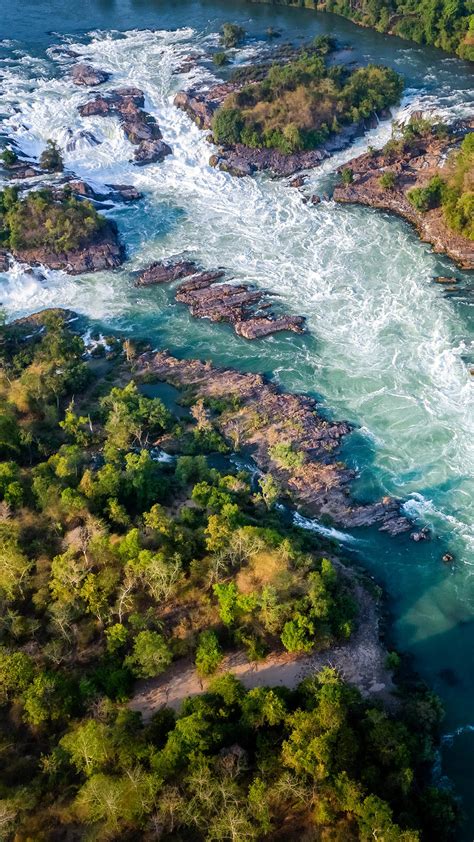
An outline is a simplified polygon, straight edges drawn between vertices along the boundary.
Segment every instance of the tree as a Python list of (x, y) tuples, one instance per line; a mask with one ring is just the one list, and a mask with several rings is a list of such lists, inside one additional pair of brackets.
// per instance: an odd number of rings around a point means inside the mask
[(258, 482), (259, 482), (260, 491), (263, 501), (268, 509), (272, 509), (281, 494), (281, 488), (278, 483), (271, 474), (266, 474), (259, 478)]
[(315, 631), (314, 625), (309, 617), (304, 616), (300, 613), (296, 613), (293, 619), (285, 623), (281, 636), (281, 640), (286, 649), (290, 652), (309, 652), (313, 648), (315, 641), (314, 639)]
[(212, 122), (212, 129), (216, 142), (225, 145), (233, 145), (240, 142), (242, 130), (244, 126), (244, 121), (240, 110), (235, 108), (220, 107), (216, 113)]
[(396, 182), (396, 174), (392, 171), (385, 171), (381, 176), (379, 180), (381, 187), (386, 190), (393, 190), (395, 186)]
[(8, 147), (3, 150), (0, 156), (0, 158), (3, 163), (5, 167), (10, 167), (14, 165), (18, 160), (18, 156), (14, 150)]
[(199, 639), (198, 646), (196, 651), (195, 660), (197, 671), (200, 676), (206, 676), (214, 673), (221, 662), (223, 657), (217, 636), (212, 630), (206, 630), (200, 634)]
[(29, 724), (38, 726), (48, 721), (55, 721), (67, 715), (71, 705), (71, 700), (68, 687), (61, 675), (46, 671), (39, 673), (29, 685), (23, 695), (24, 707), (24, 717)]
[(5, 523), (0, 523), (0, 592), (6, 600), (11, 601), (18, 596), (22, 596), (26, 587), (29, 575), (32, 569), (32, 563), (24, 554), (19, 544), (17, 527), (13, 524)]
[(100, 770), (110, 762), (113, 755), (108, 727), (104, 723), (94, 720), (86, 720), (64, 736), (60, 741), (60, 745), (69, 755), (72, 763), (78, 771), (82, 772), (88, 777)]
[(234, 23), (224, 23), (222, 27), (221, 36), (221, 44), (226, 48), (235, 48), (241, 43), (245, 36), (245, 31), (243, 27)]
[(62, 172), (64, 168), (63, 158), (60, 149), (54, 140), (48, 139), (45, 148), (41, 154), (39, 162), (42, 169), (51, 172)]
[(137, 636), (134, 641), (132, 654), (125, 659), (125, 662), (138, 677), (147, 678), (155, 677), (164, 671), (170, 664), (172, 660), (172, 656), (164, 637), (159, 633), (152, 631), (142, 631)]

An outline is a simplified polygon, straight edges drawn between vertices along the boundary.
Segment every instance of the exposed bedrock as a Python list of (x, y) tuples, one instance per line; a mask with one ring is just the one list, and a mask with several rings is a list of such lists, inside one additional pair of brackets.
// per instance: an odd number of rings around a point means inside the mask
[(154, 117), (143, 110), (144, 106), (144, 94), (140, 89), (132, 87), (125, 87), (116, 89), (104, 95), (99, 94), (92, 100), (78, 107), (81, 116), (118, 116), (125, 135), (132, 145), (136, 146), (134, 157), (134, 162), (139, 165), (163, 161), (166, 156), (173, 153), (171, 149), (162, 139), (161, 131)]
[(193, 274), (197, 271), (197, 265), (192, 261), (155, 261), (139, 273), (135, 282), (135, 287), (141, 287), (170, 282)]
[[(368, 505), (355, 504), (350, 497), (349, 485), (356, 474), (338, 460), (338, 451), (342, 440), (352, 429), (345, 421), (328, 421), (319, 415), (315, 402), (311, 397), (282, 392), (258, 374), (245, 374), (232, 369), (218, 369), (209, 363), (196, 360), (179, 360), (166, 352), (149, 353), (139, 358), (138, 369), (140, 374), (170, 383), (178, 388), (193, 388), (196, 398), (235, 398), (237, 405), (215, 417), (213, 421), (235, 449), (250, 448), (256, 463), (262, 471), (269, 472), (275, 477), (283, 491), (310, 516), (330, 516), (334, 522), (345, 528), (376, 525), (381, 530), (393, 535), (412, 530), (412, 523), (401, 513), (399, 501), (389, 497)], [(283, 467), (281, 457), (275, 454), (274, 446), (284, 444), (295, 457)]]
[(90, 87), (97, 86), (105, 82), (110, 78), (110, 74), (105, 71), (96, 68), (86, 63), (81, 62), (73, 67), (71, 74), (73, 82), (77, 85)]
[(63, 252), (53, 252), (46, 246), (32, 249), (12, 250), (13, 257), (32, 266), (42, 265), (55, 270), (63, 270), (73, 275), (109, 269), (114, 269), (121, 265), (124, 259), (124, 249), (119, 241), (117, 229), (114, 223), (107, 220), (101, 229), (86, 243), (78, 248)]
[(271, 306), (265, 291), (254, 289), (245, 284), (234, 285), (227, 283), (216, 283), (225, 275), (221, 269), (214, 272), (203, 272), (180, 284), (175, 295), (177, 301), (189, 306), (191, 314), (197, 318), (205, 318), (215, 322), (225, 322), (231, 324), (238, 335), (248, 339), (256, 339), (281, 331), (304, 332), (305, 319), (301, 316), (275, 315), (268, 311)]

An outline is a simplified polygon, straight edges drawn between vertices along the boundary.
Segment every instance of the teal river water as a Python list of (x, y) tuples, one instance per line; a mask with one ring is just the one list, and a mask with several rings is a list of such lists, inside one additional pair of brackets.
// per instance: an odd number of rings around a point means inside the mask
[[(413, 655), (415, 666), (443, 698), (447, 713), (442, 755), (443, 769), (464, 797), (469, 817), (464, 839), (474, 836), (474, 654), (473, 403), (469, 371), (472, 333), (472, 274), (457, 272), (448, 259), (435, 256), (402, 221), (367, 209), (335, 206), (331, 201), (309, 207), (286, 183), (265, 178), (235, 180), (208, 167), (209, 147), (202, 135), (172, 104), (173, 93), (182, 86), (214, 77), (209, 61), (185, 77), (173, 73), (192, 47), (205, 51), (217, 43), (216, 33), (223, 20), (241, 21), (250, 38), (234, 60), (248, 61), (262, 45), (265, 29), (272, 23), (292, 41), (327, 32), (354, 46), (354, 58), (388, 63), (404, 75), (406, 91), (398, 116), (404, 118), (415, 108), (433, 108), (449, 116), (472, 115), (474, 106), (473, 66), (445, 54), (365, 30), (330, 15), (234, 2), (176, 0), (172, 5), (150, 0), (12, 0), (2, 9), (0, 25), (0, 129), (27, 153), (36, 155), (50, 136), (66, 149), (66, 165), (93, 183), (133, 183), (146, 194), (142, 204), (111, 209), (130, 256), (122, 271), (72, 278), (58, 272), (26, 273), (17, 265), (0, 278), (0, 298), (12, 318), (51, 305), (68, 306), (94, 319), (100, 327), (151, 337), (153, 342), (177, 352), (268, 374), (284, 387), (316, 394), (328, 414), (349, 419), (357, 428), (344, 445), (344, 458), (359, 471), (353, 492), (365, 499), (388, 492), (406, 500), (406, 510), (434, 532), (434, 540), (418, 546), (405, 537), (391, 539), (367, 528), (343, 536), (345, 549), (385, 585), (394, 619), (392, 632), (397, 646)], [(252, 344), (234, 336), (227, 327), (192, 321), (185, 308), (175, 304), (170, 289), (135, 290), (130, 273), (153, 259), (184, 252), (208, 266), (225, 265), (233, 276), (277, 292), (285, 309), (308, 316), (309, 335), (272, 337)], [(113, 75), (109, 87), (125, 82), (141, 86), (174, 154), (163, 164), (138, 169), (129, 164), (130, 148), (113, 119), (79, 118), (75, 107), (88, 96), (67, 79), (68, 60), (51, 48), (64, 42)], [(332, 186), (335, 167), (355, 152), (341, 154), (311, 174), (309, 189), (320, 192)], [(461, 279), (459, 293), (449, 296), (431, 280), (434, 275), (454, 273)], [(391, 135), (386, 122), (357, 143), (357, 149), (380, 145)], [(441, 556), (448, 546), (457, 559), (452, 569), (442, 565)], [(101, 143), (93, 146), (79, 131), (91, 131)]]

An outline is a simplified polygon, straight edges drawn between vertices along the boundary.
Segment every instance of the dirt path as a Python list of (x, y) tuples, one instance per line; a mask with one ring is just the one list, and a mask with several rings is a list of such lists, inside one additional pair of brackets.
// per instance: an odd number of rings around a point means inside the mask
[[(301, 656), (297, 656), (287, 653), (276, 653), (259, 662), (249, 662), (244, 652), (240, 651), (226, 656), (218, 673), (232, 672), (242, 683), (246, 689), (262, 686), (285, 686), (294, 689), (305, 676), (315, 673), (327, 665), (335, 668), (346, 681), (357, 686), (364, 696), (374, 696), (389, 704), (394, 704), (392, 675), (385, 665), (387, 653), (379, 638), (379, 622), (377, 605), (365, 587), (356, 581), (356, 574), (344, 568), (354, 580), (354, 590), (360, 611), (358, 628), (347, 643), (324, 652)], [(200, 694), (206, 690), (211, 679), (199, 679), (192, 661), (184, 659), (174, 664), (161, 677), (137, 682), (134, 696), (128, 705), (131, 709), (141, 712), (145, 721), (149, 720), (155, 711), (164, 706), (168, 706), (178, 711), (186, 698)]]

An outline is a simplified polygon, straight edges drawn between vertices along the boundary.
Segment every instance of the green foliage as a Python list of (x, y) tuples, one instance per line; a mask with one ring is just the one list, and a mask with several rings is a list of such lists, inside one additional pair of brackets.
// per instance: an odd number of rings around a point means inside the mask
[(15, 164), (18, 160), (18, 156), (13, 149), (9, 148), (5, 148), (1, 154), (0, 159), (4, 165), (4, 166), (9, 167)]
[(211, 630), (206, 630), (200, 634), (195, 657), (196, 668), (200, 676), (206, 676), (215, 672), (222, 660), (222, 651), (219, 645), (217, 635)]
[(357, 122), (398, 101), (402, 90), (401, 78), (391, 69), (371, 65), (349, 72), (344, 67), (325, 66), (324, 55), (333, 48), (329, 39), (320, 41), (315, 48), (300, 51), (297, 57), (284, 64), (275, 64), (258, 74), (259, 81), (230, 94), (215, 114), (212, 125), (214, 137), (218, 143), (232, 145), (240, 142), (250, 147), (265, 148), (276, 148), (284, 154), (315, 148), (325, 141), (333, 131), (337, 133), (343, 124)]
[(425, 188), (414, 188), (407, 194), (410, 202), (416, 210), (425, 212), (433, 208), (438, 207), (441, 202), (443, 189), (443, 180), (438, 176), (434, 176)]
[(242, 131), (244, 127), (244, 122), (240, 110), (236, 108), (220, 108), (216, 113), (212, 122), (212, 130), (215, 138), (218, 143), (226, 145), (232, 145), (240, 142)]
[(390, 3), (386, 0), (359, 0), (351, 4), (345, 0), (328, 0), (326, 7), (327, 11), (343, 15), (365, 26), (373, 27), (382, 32), (389, 32), (422, 44), (434, 45), (450, 52), (455, 52), (463, 58), (474, 60), (472, 9), (468, 3), (458, 3), (451, 0), (409, 0), (405, 2), (398, 0)]
[(213, 63), (218, 67), (224, 66), (228, 64), (229, 60), (225, 51), (219, 51), (213, 54), (212, 59)]
[(243, 27), (234, 23), (224, 23), (222, 27), (221, 36), (221, 44), (226, 48), (235, 48), (241, 43), (245, 36), (245, 31)]
[(301, 467), (304, 462), (304, 454), (301, 452), (295, 452), (290, 444), (279, 442), (269, 448), (269, 453), (274, 462), (280, 467), (290, 470), (295, 470)]
[(45, 148), (40, 156), (39, 162), (42, 169), (51, 172), (62, 172), (64, 168), (63, 160), (61, 152), (56, 142), (50, 139), (48, 140)]
[(396, 174), (392, 171), (385, 171), (380, 177), (379, 181), (382, 188), (389, 191), (394, 189), (396, 182)]
[[(0, 524), (0, 742), (2, 753), (0, 812), (4, 838), (45, 839), (51, 835), (101, 839), (154, 837), (189, 839), (259, 839), (297, 835), (416, 841), (420, 827), (428, 838), (451, 839), (458, 814), (450, 797), (425, 784), (443, 714), (438, 701), (429, 691), (412, 692), (394, 715), (373, 707), (329, 669), (307, 678), (297, 690), (257, 687), (247, 692), (232, 674), (218, 673), (205, 693), (186, 699), (178, 715), (163, 707), (147, 723), (127, 705), (137, 678), (160, 678), (166, 693), (168, 679), (194, 656), (198, 677), (213, 675), (228, 654), (256, 661), (284, 646), (291, 655), (324, 649), (349, 636), (356, 611), (349, 585), (308, 535), (285, 525), (274, 503), (280, 489), (270, 476), (262, 479), (256, 495), (246, 474), (212, 470), (201, 450), (208, 440), (193, 436), (198, 426), (220, 435), (218, 422), (209, 420), (202, 404), (185, 425), (178, 427), (160, 401), (145, 398), (132, 381), (125, 361), (107, 363), (117, 380), (94, 379), (83, 360), (83, 344), (54, 312), (31, 325), (2, 328), (0, 398), (0, 499), (5, 518)], [(168, 432), (176, 462), (153, 462), (154, 442)], [(285, 444), (272, 455), (295, 470), (302, 460)], [(206, 409), (231, 415), (236, 407), (229, 399)], [(196, 442), (196, 455), (185, 454), (190, 438)]]
[(344, 168), (341, 173), (341, 177), (342, 183), (346, 186), (352, 184), (353, 180), (353, 172), (351, 168)]
[(158, 675), (165, 670), (171, 662), (172, 657), (163, 635), (153, 631), (142, 631), (136, 637), (134, 641), (133, 652), (127, 659), (127, 664), (138, 677), (149, 678)]
[(17, 193), (12, 192), (13, 188), (5, 188), (0, 194), (0, 232), (1, 244), (14, 250), (34, 249), (40, 247), (48, 247), (54, 254), (77, 249), (88, 241), (102, 229), (105, 222), (89, 201), (79, 201), (71, 195), (66, 195), (61, 199), (56, 199), (50, 190), (42, 189), (28, 193), (25, 197), (20, 199)]

